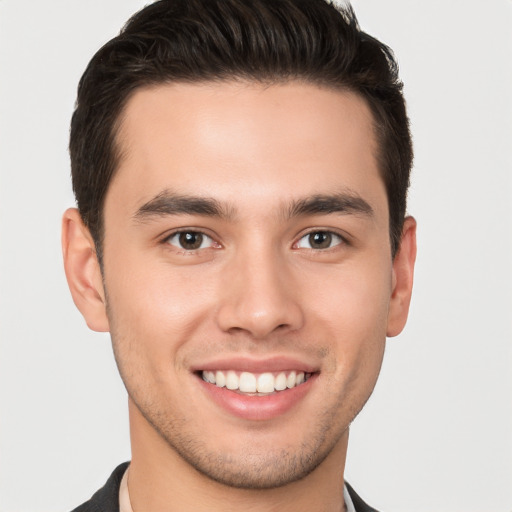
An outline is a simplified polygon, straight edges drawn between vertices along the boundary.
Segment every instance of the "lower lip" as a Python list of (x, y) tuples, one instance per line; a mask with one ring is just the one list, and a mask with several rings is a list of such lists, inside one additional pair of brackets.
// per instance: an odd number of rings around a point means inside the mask
[(258, 421), (270, 420), (284, 414), (298, 404), (310, 390), (318, 374), (313, 374), (308, 380), (296, 387), (289, 389), (262, 396), (254, 396), (241, 394), (213, 384), (206, 382), (199, 376), (197, 377), (202, 388), (214, 402), (229, 413), (245, 420)]

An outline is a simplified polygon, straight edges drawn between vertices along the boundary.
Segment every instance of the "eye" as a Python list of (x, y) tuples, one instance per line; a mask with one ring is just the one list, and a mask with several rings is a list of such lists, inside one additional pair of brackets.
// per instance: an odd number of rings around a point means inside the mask
[(206, 234), (196, 231), (179, 231), (181, 232), (176, 232), (166, 239), (165, 242), (178, 248), (189, 251), (193, 251), (215, 246), (214, 240)]
[(313, 231), (304, 236), (297, 242), (296, 247), (299, 248), (303, 248), (319, 250), (325, 250), (344, 243), (344, 241), (341, 236), (329, 231)]

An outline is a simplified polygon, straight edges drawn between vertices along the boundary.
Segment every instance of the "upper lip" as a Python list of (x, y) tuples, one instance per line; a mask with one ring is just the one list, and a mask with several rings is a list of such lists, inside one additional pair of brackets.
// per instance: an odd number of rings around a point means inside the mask
[(210, 360), (200, 364), (193, 365), (191, 369), (193, 372), (206, 371), (214, 371), (218, 370), (223, 371), (231, 370), (254, 373), (274, 372), (289, 371), (301, 371), (307, 373), (314, 373), (319, 371), (318, 367), (309, 363), (293, 357), (283, 356), (268, 357), (259, 359), (239, 356)]

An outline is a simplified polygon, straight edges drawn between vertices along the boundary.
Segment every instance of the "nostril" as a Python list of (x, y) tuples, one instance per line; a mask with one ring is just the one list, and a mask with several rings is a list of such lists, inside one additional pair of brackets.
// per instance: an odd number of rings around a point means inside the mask
[(241, 327), (232, 327), (228, 329), (228, 332), (231, 334), (236, 334), (241, 333), (247, 330)]

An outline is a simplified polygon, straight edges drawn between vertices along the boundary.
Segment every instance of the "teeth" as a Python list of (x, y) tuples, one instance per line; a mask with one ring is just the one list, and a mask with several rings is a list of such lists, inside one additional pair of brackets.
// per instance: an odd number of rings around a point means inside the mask
[(268, 372), (257, 374), (246, 372), (237, 373), (236, 371), (231, 370), (227, 371), (202, 371), (202, 379), (219, 387), (225, 387), (230, 390), (238, 390), (243, 393), (259, 393), (266, 394), (295, 387), (303, 383), (309, 378), (310, 374), (302, 372), (291, 371), (287, 375), (284, 371), (277, 374)]
[(258, 376), (257, 383), (257, 391), (263, 393), (270, 393), (274, 391), (275, 387), (274, 380), (274, 376), (270, 373), (264, 373)]
[[(235, 390), (239, 388), (239, 381), (238, 377), (234, 371), (228, 371), (226, 377), (226, 385), (227, 389), (231, 390)], [(203, 379), (204, 377), (204, 373), (206, 372), (203, 372)]]
[(289, 388), (293, 388), (296, 384), (296, 373), (297, 372), (293, 371), (288, 375), (287, 380), (287, 387)]
[(239, 390), (248, 393), (252, 393), (256, 392), (257, 388), (257, 383), (255, 375), (247, 372), (243, 372), (240, 376), (239, 383)]
[(275, 382), (274, 386), (277, 391), (279, 391), (283, 390), (287, 388), (287, 378), (284, 372), (282, 372), (275, 378)]
[(226, 378), (224, 373), (220, 371), (217, 371), (215, 375), (215, 384), (219, 387), (224, 387), (226, 384)]

